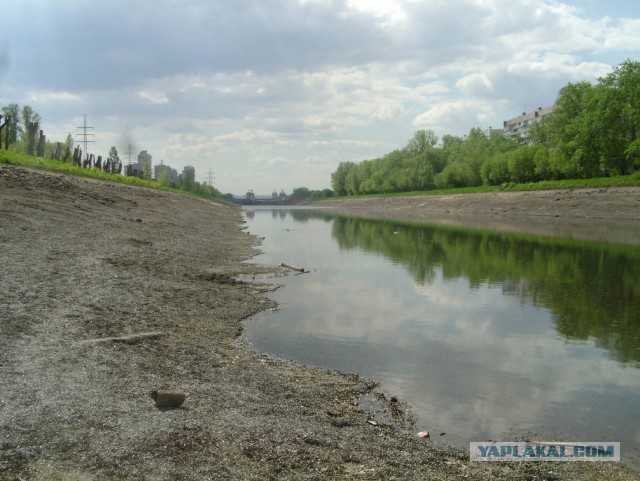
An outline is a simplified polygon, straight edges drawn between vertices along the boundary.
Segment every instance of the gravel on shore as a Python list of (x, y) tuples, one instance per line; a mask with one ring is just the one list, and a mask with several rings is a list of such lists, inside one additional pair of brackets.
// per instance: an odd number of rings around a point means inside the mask
[[(0, 165), (0, 402), (0, 480), (138, 480), (277, 479), (314, 480), (389, 479), (478, 480), (636, 480), (640, 478), (618, 463), (481, 463), (468, 461), (468, 453), (437, 447), (411, 430), (409, 406), (377, 391), (375, 383), (352, 374), (335, 373), (276, 360), (251, 351), (237, 342), (245, 318), (274, 305), (263, 294), (274, 286), (237, 281), (238, 276), (264, 273), (277, 268), (241, 262), (255, 254), (256, 238), (244, 230), (238, 207), (177, 194)], [(180, 409), (158, 409), (149, 393), (159, 389), (183, 390), (187, 397)], [(358, 409), (362, 395), (376, 396), (387, 415), (372, 422), (372, 413)]]

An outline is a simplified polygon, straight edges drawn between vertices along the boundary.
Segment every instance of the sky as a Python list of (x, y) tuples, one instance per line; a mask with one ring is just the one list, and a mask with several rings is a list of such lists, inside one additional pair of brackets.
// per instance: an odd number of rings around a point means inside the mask
[(41, 126), (50, 141), (63, 141), (69, 132), (80, 142), (85, 113), (95, 141), (87, 150), (104, 157), (114, 145), (126, 163), (130, 152), (149, 151), (156, 166), (161, 160), (181, 172), (187, 164), (195, 167), (197, 181), (210, 181), (222, 192), (268, 194), (275, 190), (290, 193), (295, 187), (331, 188), (330, 176), (340, 162), (373, 159), (405, 146), (418, 129), (430, 129), (437, 135), (465, 135), (472, 128), (501, 128), (503, 121), (554, 103), (560, 88), (571, 82), (595, 81), (626, 60), (640, 60), (640, 2), (634, 0), (270, 0), (25, 0), (3, 3), (0, 13), (0, 107), (12, 103), (31, 106), (43, 118)]

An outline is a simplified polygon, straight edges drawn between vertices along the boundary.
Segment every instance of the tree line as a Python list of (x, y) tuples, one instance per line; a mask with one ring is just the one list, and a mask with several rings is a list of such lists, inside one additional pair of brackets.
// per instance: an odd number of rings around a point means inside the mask
[(570, 83), (560, 90), (553, 112), (530, 126), (531, 145), (524, 145), (494, 131), (488, 136), (479, 128), (473, 128), (465, 138), (445, 134), (440, 141), (431, 130), (418, 130), (404, 148), (389, 153), (379, 158), (358, 162), (342, 162), (331, 176), (332, 187), (336, 195), (376, 194), (483, 185), (499, 185), (509, 181), (518, 183), (573, 178), (587, 178), (628, 174), (640, 169), (640, 62), (627, 60), (594, 85), (588, 82)]

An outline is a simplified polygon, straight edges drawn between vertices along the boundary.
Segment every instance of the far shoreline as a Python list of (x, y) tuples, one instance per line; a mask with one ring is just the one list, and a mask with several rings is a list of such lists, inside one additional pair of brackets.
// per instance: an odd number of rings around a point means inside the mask
[(456, 194), (329, 199), (311, 203), (311, 206), (325, 208), (337, 214), (421, 222), (429, 224), (467, 227), (509, 233), (517, 233), (634, 246), (640, 245), (640, 187), (611, 187), (609, 188), (563, 189), (532, 191), (517, 191), (486, 193)]

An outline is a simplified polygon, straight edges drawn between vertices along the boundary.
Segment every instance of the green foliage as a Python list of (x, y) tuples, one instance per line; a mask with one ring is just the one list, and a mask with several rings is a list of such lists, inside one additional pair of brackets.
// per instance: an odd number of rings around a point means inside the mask
[[(161, 186), (166, 187), (171, 187), (170, 176), (170, 169), (164, 165), (164, 161), (161, 159), (160, 163), (158, 167), (158, 176), (156, 180)], [(112, 149), (116, 149), (113, 146)], [(117, 151), (116, 154), (117, 156)]]
[(404, 149), (394, 151), (378, 159), (366, 160), (358, 164), (351, 162), (342, 162), (332, 176), (332, 186), (336, 196), (400, 192), (429, 189), (434, 187), (434, 175), (440, 172), (445, 166), (445, 160), (442, 149), (436, 148), (437, 138), (431, 131), (419, 130)]
[(418, 130), (414, 135), (414, 136), (408, 143), (405, 149), (408, 153), (415, 154), (420, 154), (426, 152), (437, 144), (438, 140), (437, 136), (430, 130)]
[(24, 105), (22, 109), (21, 117), (22, 127), (21, 131), (23, 136), (28, 132), (30, 124), (34, 124), (39, 125), (41, 119), (40, 115), (33, 110), (33, 108), (28, 105)]
[(331, 176), (331, 180), (333, 189), (337, 194), (342, 196), (351, 194), (351, 195), (359, 193), (357, 192), (350, 192), (347, 187), (347, 179), (348, 175), (351, 184), (353, 180), (353, 174), (350, 175), (351, 171), (356, 170), (356, 164), (352, 162), (343, 162), (339, 164), (337, 169)]
[(64, 151), (60, 160), (67, 162), (72, 162), (72, 154), (74, 146), (74, 139), (71, 133), (68, 134), (64, 142)]
[[(110, 158), (115, 161), (120, 161), (119, 155), (116, 147), (114, 146), (112, 146), (109, 151), (108, 156), (108, 158)], [(73, 143), (70, 145), (73, 146)]]
[(178, 178), (178, 182), (179, 188), (188, 192), (192, 192), (194, 190), (196, 182), (195, 179), (195, 168), (191, 166), (184, 166), (182, 174), (180, 174)]
[[(40, 115), (36, 112), (28, 104), (20, 108), (19, 104), (12, 103), (0, 109), (4, 119), (9, 118), (9, 143), (12, 149), (17, 152), (25, 153), (29, 152), (35, 154), (37, 139), (35, 138), (40, 125), (41, 119)], [(7, 129), (3, 129), (2, 142), (3, 148)]]
[[(309, 200), (321, 200), (333, 197), (333, 192), (331, 189), (315, 190), (311, 190), (306, 187), (298, 187), (293, 189), (290, 199), (296, 202), (304, 201)], [(286, 194), (282, 193), (283, 195), (279, 196), (277, 192), (274, 189), (273, 195), (273, 199), (286, 198)]]
[[(13, 103), (6, 106), (2, 107), (1, 112), (3, 117), (3, 121), (9, 118), (10, 122), (9, 123), (9, 145), (14, 144), (17, 142), (20, 131), (20, 112), (18, 104)], [(4, 140), (6, 137), (6, 129), (3, 129), (3, 147), (4, 145)]]
[(595, 85), (588, 82), (570, 83), (560, 90), (554, 111), (532, 125), (529, 133), (534, 145), (528, 146), (519, 144), (494, 131), (488, 137), (478, 128), (472, 129), (464, 139), (450, 135), (443, 136), (441, 145), (437, 146), (438, 139), (430, 130), (418, 130), (404, 148), (375, 159), (365, 160), (359, 163), (343, 162), (332, 175), (332, 186), (337, 196), (397, 193), (422, 190), (459, 188), (484, 185), (499, 185), (510, 182), (523, 183), (545, 180), (604, 177), (630, 174), (640, 168), (640, 62), (626, 61)]
[(331, 189), (326, 188), (322, 190), (315, 190), (311, 191), (310, 199), (313, 200), (320, 200), (327, 199), (333, 197), (334, 193)]
[(297, 187), (299, 188), (294, 188), (291, 197), (294, 200), (298, 200), (296, 201), (309, 199), (311, 195), (311, 191), (308, 188), (304, 187)]
[(536, 147), (522, 146), (515, 150), (506, 153), (510, 179), (512, 182), (521, 183), (535, 180), (535, 164), (534, 159)]
[(569, 84), (561, 89), (556, 104), (555, 111), (536, 126), (534, 139), (552, 150), (550, 161), (551, 178), (561, 178), (578, 177), (586, 178), (613, 175), (627, 174), (640, 167), (640, 149), (638, 143), (638, 135), (640, 131), (640, 62), (627, 61), (617, 67), (607, 76), (600, 79), (597, 85), (593, 86), (587, 82)]
[(509, 181), (510, 179), (509, 162), (507, 153), (499, 153), (487, 159), (483, 164), (481, 170), (481, 177), (484, 185), (499, 185)]

